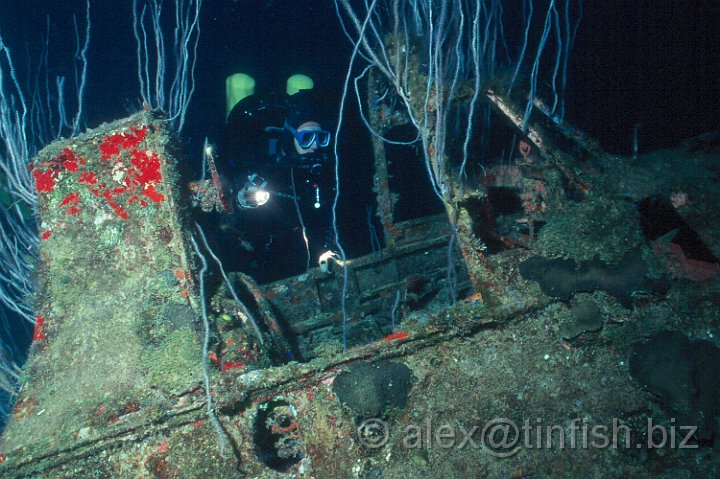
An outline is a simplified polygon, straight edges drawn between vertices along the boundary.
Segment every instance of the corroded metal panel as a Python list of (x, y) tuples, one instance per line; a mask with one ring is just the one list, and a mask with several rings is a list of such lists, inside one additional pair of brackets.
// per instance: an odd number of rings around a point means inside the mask
[(38, 284), (35, 307), (37, 321), (31, 353), (22, 375), (22, 390), (1, 446), (9, 461), (62, 447), (70, 447), (92, 441), (114, 426), (130, 427), (149, 411), (172, 410), (176, 395), (195, 388), (201, 377), (201, 347), (196, 331), (195, 297), (191, 261), (187, 251), (178, 206), (177, 176), (171, 136), (165, 122), (147, 112), (90, 131), (76, 138), (51, 144), (39, 153), (32, 166), (37, 192), (41, 243), (37, 270)]

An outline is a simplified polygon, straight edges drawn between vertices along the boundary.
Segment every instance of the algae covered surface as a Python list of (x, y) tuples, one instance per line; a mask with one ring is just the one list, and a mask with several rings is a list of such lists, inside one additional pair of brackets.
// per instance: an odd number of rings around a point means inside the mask
[[(574, 165), (589, 189), (584, 197), (553, 196), (529, 248), (515, 248), (479, 257), (488, 275), (482, 277), (496, 302), (487, 305), (476, 294), (449, 306), (438, 300), (413, 309), (405, 306), (394, 333), (383, 339), (310, 360), (252, 370), (244, 365), (256, 354), (235, 326), (226, 292), (212, 299), (213, 362), (210, 377), (217, 428), (207, 413), (202, 377), (193, 269), (183, 245), (183, 230), (173, 198), (172, 153), (164, 148), (164, 134), (151, 117), (143, 114), (87, 134), (86, 138), (43, 152), (36, 163), (40, 177), (49, 170), (54, 189), (41, 193), (43, 238), (37, 304), (39, 324), (19, 403), (2, 443), (8, 477), (219, 478), (336, 478), (475, 477), (479, 478), (636, 477), (680, 478), (715, 477), (720, 473), (716, 398), (718, 343), (718, 236), (717, 154), (676, 148), (632, 160), (607, 157)], [(67, 147), (99, 178), (108, 173), (123, 190), (95, 193), (77, 181), (82, 170), (51, 169)], [(163, 180), (144, 182), (132, 171), (135, 148), (159, 155)], [(651, 211), (669, 205), (677, 215), (670, 237)], [(100, 145), (117, 133), (118, 150), (105, 161)], [(690, 229), (705, 249), (686, 243)], [(351, 330), (367, 319), (351, 316)], [(671, 181), (665, 172), (678, 172)]]
[(178, 308), (193, 315), (189, 297), (189, 265), (180, 236), (179, 217), (176, 202), (174, 159), (168, 132), (162, 122), (149, 114), (139, 114), (123, 121), (106, 125), (74, 139), (50, 145), (38, 154), (32, 169), (38, 192), (41, 245), (37, 274), (39, 285), (34, 299), (37, 323), (30, 359), (23, 372), (23, 386), (16, 410), (3, 439), (3, 450), (41, 451), (89, 440), (105, 428), (124, 421), (140, 410), (160, 407), (170, 396), (195, 385), (200, 377), (200, 347), (191, 321), (186, 324), (173, 322), (179, 315)]

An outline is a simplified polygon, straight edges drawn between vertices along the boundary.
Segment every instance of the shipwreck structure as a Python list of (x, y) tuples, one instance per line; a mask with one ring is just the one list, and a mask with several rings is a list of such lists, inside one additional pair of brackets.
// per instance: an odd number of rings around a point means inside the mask
[[(617, 445), (602, 452), (591, 448), (549, 450), (543, 445), (516, 443), (507, 450), (485, 430), (500, 418), (517, 426), (540, 427), (579, 418), (585, 424), (613, 424), (614, 419), (638, 435), (647, 417), (668, 425), (674, 410), (704, 432), (690, 442), (708, 444), (717, 428), (703, 419), (719, 412), (710, 404), (671, 398), (661, 407), (628, 372), (627, 357), (637, 340), (667, 327), (681, 328), (691, 337), (716, 328), (718, 225), (704, 223), (716, 206), (693, 176), (665, 179), (641, 162), (631, 171), (580, 132), (543, 113), (540, 103), (527, 129), (511, 100), (488, 91), (484, 99), (507, 129), (521, 138), (512, 162), (487, 165), (485, 173), (464, 184), (452, 184), (453, 206), (445, 213), (398, 223), (394, 217), (394, 195), (383, 142), (375, 140), (375, 187), (385, 243), (383, 251), (347, 262), (347, 284), (341, 269), (329, 275), (318, 271), (260, 286), (244, 274), (229, 274), (224, 282), (188, 218), (188, 195), (179, 176), (177, 143), (163, 119), (147, 111), (44, 148), (34, 162), (42, 240), (38, 268), (37, 325), (20, 395), (0, 448), (2, 477), (25, 478), (443, 477), (576, 477), (596, 468), (611, 477), (639, 476), (651, 460), (671, 471), (699, 461), (710, 469), (713, 445), (687, 452), (673, 449), (656, 456), (653, 448)], [(670, 189), (701, 199), (690, 213), (679, 209), (678, 218), (705, 249), (700, 253), (665, 235), (645, 234), (654, 220), (635, 206)], [(383, 134), (404, 121), (401, 113), (378, 101), (369, 121)], [(462, 448), (435, 443), (434, 426), (472, 432)], [(689, 295), (707, 300), (691, 317), (677, 313)], [(345, 319), (353, 347), (343, 352), (339, 338)], [(370, 80), (370, 94), (379, 97), (378, 84)], [(340, 307), (345, 291), (347, 319)], [(460, 295), (447, 301), (449, 289)]]

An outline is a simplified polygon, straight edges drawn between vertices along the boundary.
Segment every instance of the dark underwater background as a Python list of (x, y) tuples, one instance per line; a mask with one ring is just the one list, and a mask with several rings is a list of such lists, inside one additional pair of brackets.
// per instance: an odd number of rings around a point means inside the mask
[[(584, 2), (580, 24), (569, 63), (566, 102), (566, 120), (598, 140), (608, 153), (631, 154), (633, 126), (640, 123), (639, 138), (640, 152), (676, 145), (686, 138), (717, 129), (717, 117), (720, 100), (720, 4), (716, 1), (682, 1), (666, 2), (642, 1)], [(257, 93), (283, 92), (286, 78), (295, 73), (303, 73), (314, 79), (316, 88), (325, 91), (338, 106), (351, 50), (336, 15), (333, 1), (298, 1), (214, 0), (202, 4), (200, 40), (195, 75), (196, 86), (182, 135), (187, 163), (199, 164), (203, 138), (218, 142), (224, 125), (225, 78), (236, 71), (250, 74), (256, 81)], [(132, 25), (132, 2), (91, 1), (91, 33), (86, 103), (88, 128), (125, 116), (142, 108), (137, 73), (136, 47)], [(68, 61), (76, 52), (73, 15), (77, 16), (80, 29), (84, 28), (85, 2), (77, 0), (62, 2), (31, 0), (16, 1), (2, 0), (0, 4), (0, 32), (14, 55), (21, 76), (26, 77), (25, 64), (35, 70), (43, 48), (49, 21), (49, 75), (75, 76)], [(370, 170), (368, 135), (358, 121), (355, 97), (351, 95), (346, 105), (345, 130), (341, 135), (342, 170), (354, 173), (344, 176), (346, 193), (358, 201), (342, 202), (342, 214), (365, 222), (365, 205), (374, 200), (367, 190)], [(368, 248), (365, 230), (360, 241), (348, 236), (350, 256), (359, 254)], [(507, 40), (512, 54), (520, 39), (509, 30)], [(520, 14), (518, 5), (505, 5), (505, 18)]]
[[(716, 1), (684, 1), (662, 2), (643, 0), (636, 1), (584, 2), (582, 18), (568, 68), (567, 119), (599, 140), (607, 151), (629, 153), (633, 124), (643, 123), (643, 149), (652, 149), (676, 144), (680, 140), (715, 128), (720, 97), (718, 93), (720, 74), (720, 4)], [(285, 78), (298, 71), (313, 77), (318, 87), (339, 93), (346, 73), (350, 46), (339, 25), (333, 1), (295, 1), (218, 0), (203, 2), (195, 91), (185, 132), (186, 140), (192, 144), (222, 128), (225, 76), (240, 71), (255, 77), (258, 89), (283, 89)], [(121, 117), (139, 108), (135, 45), (132, 29), (132, 2), (91, 1), (92, 38), (89, 51), (88, 126)], [(85, 1), (4, 0), (0, 2), (0, 31), (19, 64), (27, 54), (34, 65), (46, 31), (46, 20), (50, 16), (50, 51), (51, 75), (73, 73), (59, 69), (75, 51), (73, 13), (84, 23)], [(505, 7), (506, 17), (513, 14), (511, 5)]]

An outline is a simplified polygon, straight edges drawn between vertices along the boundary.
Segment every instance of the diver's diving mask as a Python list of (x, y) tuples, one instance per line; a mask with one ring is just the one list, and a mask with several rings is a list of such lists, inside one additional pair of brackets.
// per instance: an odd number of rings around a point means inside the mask
[(301, 148), (306, 149), (310, 147), (316, 141), (319, 147), (326, 147), (330, 144), (331, 136), (331, 132), (324, 130), (306, 130), (298, 131), (285, 121), (284, 128), (287, 130), (294, 136)]

